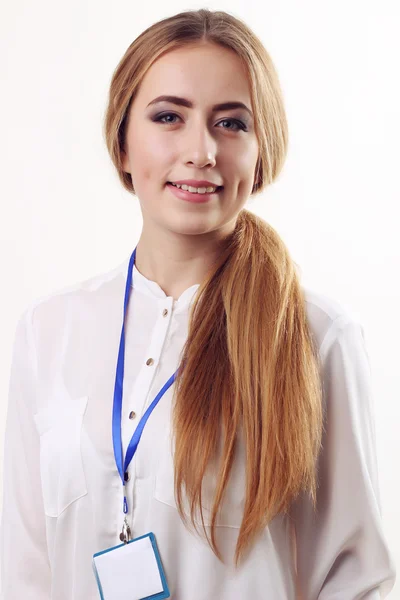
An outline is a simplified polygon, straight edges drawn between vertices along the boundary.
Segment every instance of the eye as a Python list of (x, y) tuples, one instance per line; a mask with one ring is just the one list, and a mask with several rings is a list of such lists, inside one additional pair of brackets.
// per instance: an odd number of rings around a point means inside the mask
[[(174, 117), (181, 118), (174, 113), (166, 113), (157, 116), (152, 120), (155, 122), (160, 122), (167, 125), (171, 124), (175, 124), (175, 121), (163, 121), (168, 117)], [(246, 125), (240, 120), (231, 118), (228, 118), (223, 120), (218, 124), (227, 122), (232, 123), (237, 126), (240, 130), (247, 131)], [(233, 127), (226, 128), (228, 127), (223, 127), (223, 129), (231, 130)], [(234, 131), (238, 131), (238, 129), (234, 129)]]
[[(238, 129), (244, 130), (242, 131), (247, 131), (247, 129), (245, 125), (242, 121), (236, 119), (232, 119), (228, 118), (229, 119), (225, 119), (219, 123), (224, 123), (229, 122), (234, 124), (240, 128)], [(230, 129), (231, 129), (231, 127), (227, 128)], [(226, 127), (223, 128), (227, 129)]]
[(162, 121), (167, 117), (171, 117), (169, 116), (175, 117), (179, 116), (173, 113), (166, 113), (162, 115), (159, 115), (152, 120), (155, 122), (161, 122), (165, 124), (175, 124), (174, 122), (168, 121), (169, 122)]

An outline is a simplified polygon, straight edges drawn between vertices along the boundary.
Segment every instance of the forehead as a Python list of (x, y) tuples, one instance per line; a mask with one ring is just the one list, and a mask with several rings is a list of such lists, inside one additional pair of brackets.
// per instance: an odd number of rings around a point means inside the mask
[(188, 46), (170, 51), (158, 59), (150, 68), (143, 79), (136, 98), (138, 104), (147, 104), (155, 97), (162, 94), (172, 94), (189, 98), (196, 103), (212, 104), (226, 100), (236, 100), (251, 104), (250, 97), (250, 87), (246, 70), (240, 59), (234, 51), (215, 44), (207, 44)]

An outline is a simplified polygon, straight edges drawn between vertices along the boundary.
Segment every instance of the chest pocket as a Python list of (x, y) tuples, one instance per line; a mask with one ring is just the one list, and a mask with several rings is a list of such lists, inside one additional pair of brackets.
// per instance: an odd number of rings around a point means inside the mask
[[(238, 446), (235, 460), (233, 464), (229, 481), (220, 508), (216, 523), (216, 527), (225, 527), (240, 528), (244, 513), (245, 491), (245, 462), (243, 448), (241, 442)], [(174, 478), (173, 451), (170, 444), (166, 444), (155, 479), (154, 498), (161, 502), (177, 509), (174, 492)], [(204, 522), (206, 526), (211, 526), (211, 512), (217, 481), (217, 473), (207, 468), (203, 481), (203, 497), (202, 502)], [(183, 504), (185, 514), (190, 515), (189, 503), (183, 490)], [(198, 514), (195, 521), (201, 526), (201, 518)]]
[(40, 465), (42, 490), (45, 514), (51, 517), (57, 517), (70, 505), (78, 499), (87, 494), (87, 488), (81, 452), (81, 433), (83, 418), (88, 400), (87, 395), (76, 399), (69, 399), (56, 407), (52, 406), (40, 411), (33, 416), (40, 439)]

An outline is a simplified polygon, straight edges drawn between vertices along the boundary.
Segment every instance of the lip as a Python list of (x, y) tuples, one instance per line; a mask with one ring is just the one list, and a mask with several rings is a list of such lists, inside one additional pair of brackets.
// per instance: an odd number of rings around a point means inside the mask
[(186, 191), (176, 187), (169, 182), (168, 181), (166, 185), (176, 197), (189, 202), (196, 203), (205, 203), (210, 201), (218, 195), (221, 190), (217, 190), (212, 193), (206, 193), (202, 194), (198, 193), (193, 193), (189, 191)]
[(186, 185), (198, 188), (201, 187), (222, 187), (222, 186), (212, 182), (205, 180), (194, 180), (188, 179), (190, 180), (181, 180), (173, 181), (174, 184), (185, 185)]

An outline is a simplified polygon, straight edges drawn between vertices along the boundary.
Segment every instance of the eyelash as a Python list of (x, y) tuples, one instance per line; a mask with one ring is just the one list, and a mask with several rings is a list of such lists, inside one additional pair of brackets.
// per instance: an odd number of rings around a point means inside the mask
[[(162, 119), (168, 116), (172, 116), (180, 118), (174, 113), (164, 113), (164, 114), (156, 116), (153, 120), (155, 122), (161, 122), (166, 125), (172, 125), (176, 123), (167, 122), (164, 122), (160, 119)], [(239, 128), (239, 130), (248, 131), (246, 125), (241, 121), (237, 119), (230, 118), (226, 118), (219, 122), (221, 122), (230, 121), (236, 124)]]

